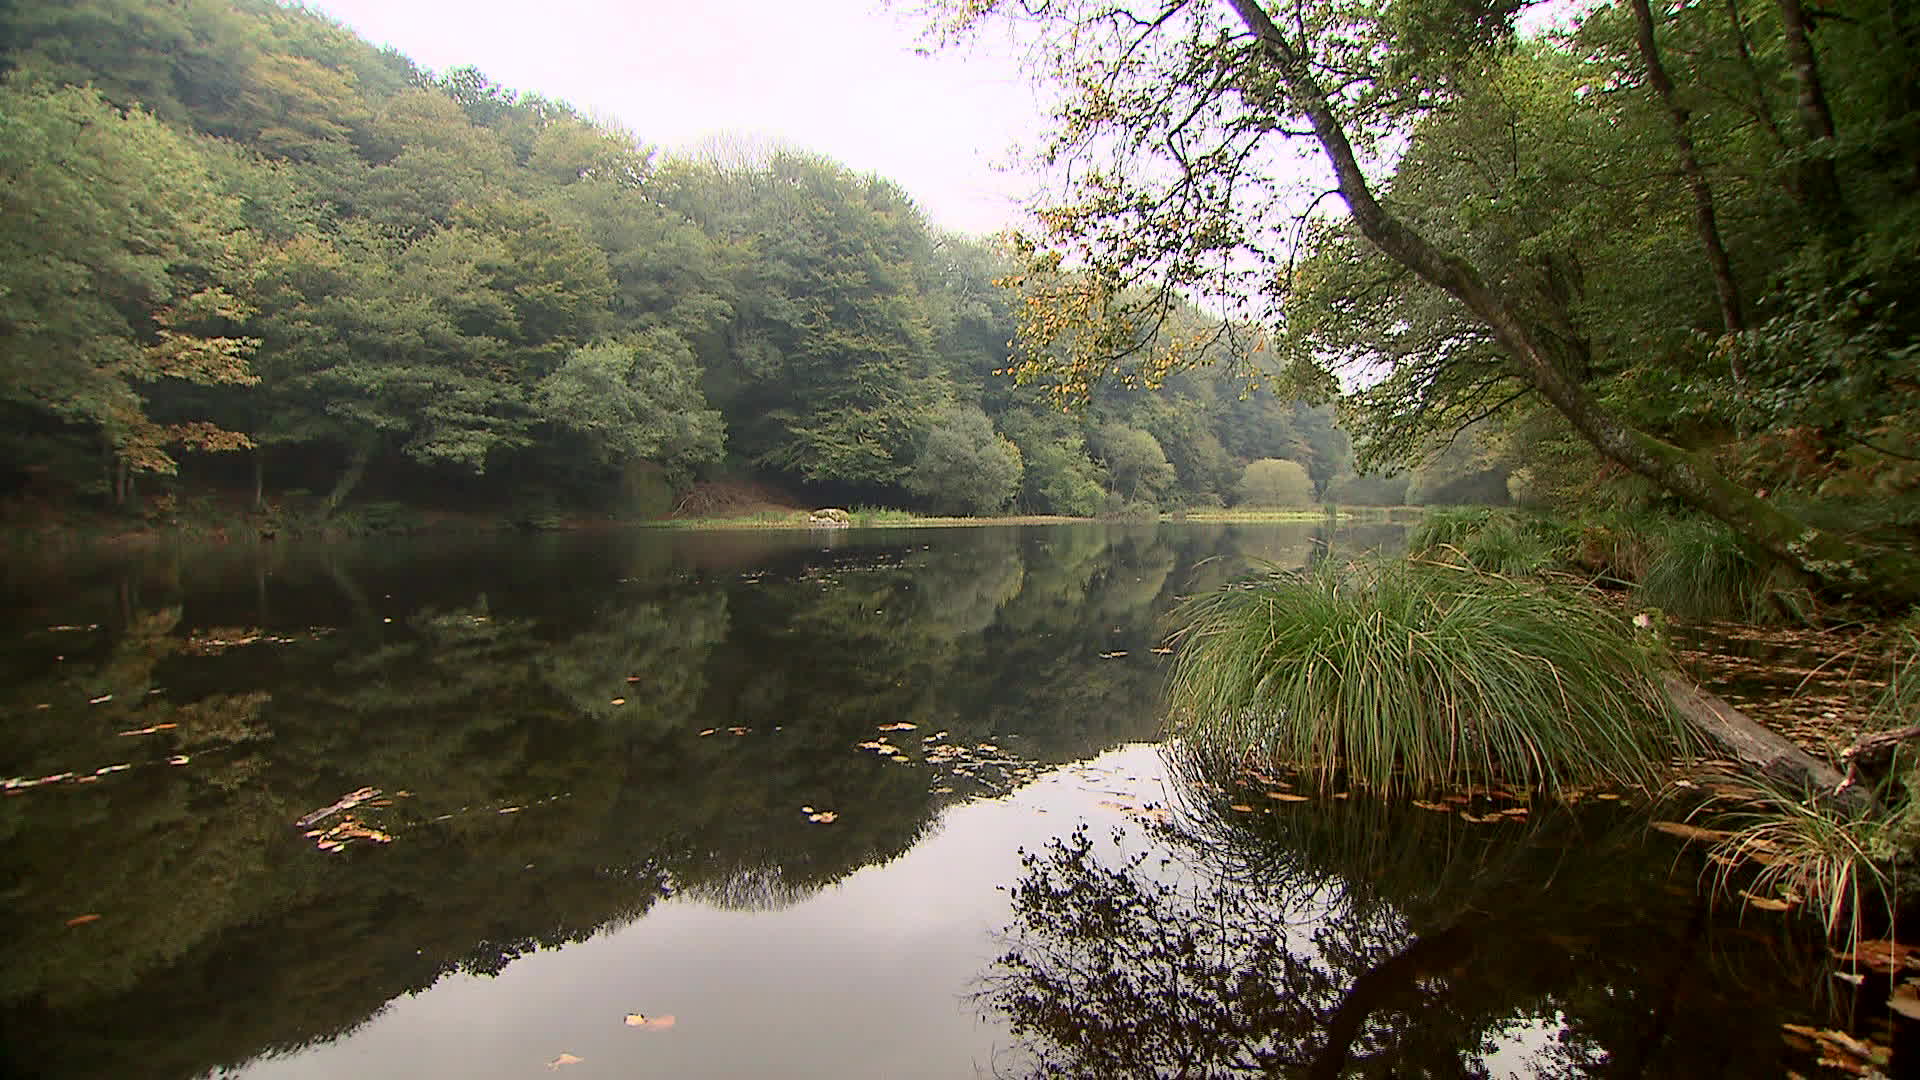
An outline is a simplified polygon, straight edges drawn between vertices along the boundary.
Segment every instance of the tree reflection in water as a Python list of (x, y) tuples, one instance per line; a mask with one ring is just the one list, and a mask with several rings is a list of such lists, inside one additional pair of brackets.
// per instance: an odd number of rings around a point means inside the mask
[(1692, 878), (1646, 840), (1645, 821), (1620, 811), (1533, 810), (1540, 820), (1477, 824), (1450, 813), (1350, 799), (1282, 802), (1246, 813), (1193, 762), (1181, 761), (1182, 808), (1173, 821), (1101, 837), (1083, 828), (1024, 857), (1002, 955), (984, 976), (976, 1001), (1008, 1023), (1020, 1046), (999, 1065), (1002, 1074), (1056, 1077), (1404, 1076), (1749, 1076), (1781, 1073), (1781, 1020), (1798, 1018), (1826, 980), (1815, 943), (1789, 943), (1717, 914), (1695, 896)]

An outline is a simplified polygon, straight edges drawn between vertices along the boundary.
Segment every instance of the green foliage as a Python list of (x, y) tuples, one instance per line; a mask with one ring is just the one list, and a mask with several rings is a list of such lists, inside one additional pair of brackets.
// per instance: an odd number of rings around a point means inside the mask
[(164, 426), (149, 418), (143, 385), (159, 380), (236, 385), (252, 380), (246, 361), (255, 343), (236, 331), (248, 308), (234, 294), (248, 242), (235, 198), (222, 189), (201, 146), (142, 111), (121, 112), (89, 88), (60, 88), (17, 74), (0, 83), (0, 259), (1, 394), (60, 419), (93, 427), (116, 456), (136, 469), (171, 472), (175, 463), (164, 447), (183, 443), (197, 449), (230, 449), (247, 441), (200, 418)]
[(1172, 485), (1176, 475), (1158, 440), (1150, 433), (1117, 423), (1109, 423), (1094, 431), (1091, 442), (1110, 478), (1113, 492), (1131, 503), (1156, 504)]
[(1672, 716), (1655, 678), (1655, 666), (1616, 617), (1577, 595), (1456, 569), (1389, 563), (1269, 577), (1197, 598), (1181, 611), (1183, 648), (1169, 693), (1174, 731), (1201, 751), (1231, 761), (1249, 755), (1377, 793), (1426, 792), (1494, 782), (1552, 789), (1588, 784), (1654, 785), (1674, 750), (1687, 745), (1683, 724)]
[[(1014, 490), (1023, 509), (1089, 515), (1101, 510), (1116, 464), (1124, 500), (1212, 506), (1254, 457), (1290, 457), (1323, 486), (1351, 457), (1329, 411), (1252, 393), (1220, 363), (1222, 321), (1190, 304), (1175, 303), (1169, 331), (1195, 343), (1194, 369), (1168, 380), (1166, 394), (1105, 396), (1087, 413), (1063, 417), (1040, 391), (1005, 378), (1018, 298), (996, 282), (1019, 267), (1005, 245), (938, 231), (898, 185), (794, 148), (662, 159), (626, 131), (463, 67), (436, 76), (311, 11), (262, 1), (85, 0), (0, 6), (6, 216), (1, 393), (24, 424), (3, 463), (42, 469), (61, 493), (100, 493), (102, 443), (120, 460), (111, 488), (124, 497), (131, 469), (172, 469), (176, 452), (256, 444), (263, 495), (288, 486), (325, 492), (325, 513), (362, 494), (375, 499), (634, 515), (675, 503), (654, 481), (681, 487), (716, 463), (833, 504), (860, 500), (997, 510)], [(253, 486), (245, 467), (188, 456), (187, 488)], [(1107, 448), (1096, 436), (1109, 425), (1137, 432)], [(981, 417), (1007, 441), (978, 439)]]
[(958, 407), (935, 412), (906, 485), (909, 490), (926, 499), (937, 511), (967, 514), (991, 514), (1005, 507), (1018, 491), (1022, 473), (1021, 455), (1016, 445), (993, 431), (991, 421), (978, 408)]
[(638, 459), (680, 468), (720, 458), (725, 432), (721, 415), (707, 407), (697, 384), (697, 371), (691, 351), (677, 336), (663, 330), (648, 330), (627, 340), (577, 347), (557, 369), (540, 381), (534, 392), (534, 407), (548, 422), (579, 435), (592, 445), (595, 457), (611, 466)]
[(1303, 507), (1313, 503), (1312, 483), (1305, 468), (1297, 462), (1268, 458), (1249, 462), (1237, 486), (1240, 505), (1259, 507)]

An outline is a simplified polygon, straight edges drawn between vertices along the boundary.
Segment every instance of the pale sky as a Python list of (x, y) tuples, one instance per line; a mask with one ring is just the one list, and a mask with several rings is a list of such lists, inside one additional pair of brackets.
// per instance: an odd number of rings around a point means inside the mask
[(882, 9), (877, 0), (734, 0), (730, 3), (594, 0), (316, 0), (311, 6), (343, 22), (376, 45), (390, 45), (435, 72), (471, 63), (501, 85), (565, 100), (583, 111), (614, 116), (645, 141), (668, 150), (694, 150), (716, 133), (777, 139), (897, 181), (938, 225), (982, 234), (1017, 222), (1019, 201), (1034, 185), (1028, 176), (1005, 170), (1011, 147), (1039, 130), (1041, 110), (1010, 46), (992, 41), (928, 56), (915, 55), (919, 25), (907, 14)]

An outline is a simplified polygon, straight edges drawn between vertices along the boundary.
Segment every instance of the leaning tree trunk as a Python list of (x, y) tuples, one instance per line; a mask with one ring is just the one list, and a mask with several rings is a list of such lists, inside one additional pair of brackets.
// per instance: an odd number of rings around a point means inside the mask
[(1801, 522), (1724, 477), (1705, 455), (1689, 451), (1634, 428), (1604, 408), (1562, 362), (1566, 347), (1516, 301), (1498, 292), (1466, 259), (1441, 250), (1381, 206), (1374, 195), (1345, 132), (1306, 57), (1289, 42), (1256, 0), (1229, 0), (1244, 22), (1259, 38), (1294, 104), (1308, 117), (1358, 228), (1381, 252), (1455, 298), (1478, 317), (1510, 355), (1520, 376), (1604, 457), (1654, 482), (1695, 508), (1727, 524), (1744, 539), (1847, 594), (1870, 595), (1877, 603), (1920, 603), (1920, 557), (1910, 552), (1873, 550), (1834, 533)]
[[(1746, 329), (1740, 294), (1719, 229), (1711, 191), (1690, 133), (1690, 112), (1680, 101), (1659, 53), (1649, 0), (1630, 0), (1635, 17), (1638, 47), (1647, 69), (1649, 81), (1669, 114), (1677, 156), (1694, 202), (1695, 226), (1709, 266), (1725, 330), (1731, 335)], [(1737, 382), (1745, 384), (1746, 376), (1738, 349), (1728, 350), (1732, 356), (1732, 372)]]

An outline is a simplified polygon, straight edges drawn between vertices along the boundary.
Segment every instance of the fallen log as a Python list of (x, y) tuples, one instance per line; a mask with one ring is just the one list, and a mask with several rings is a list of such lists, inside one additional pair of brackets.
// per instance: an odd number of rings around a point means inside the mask
[(1679, 715), (1720, 752), (1745, 764), (1749, 769), (1779, 785), (1804, 791), (1807, 797), (1825, 803), (1851, 816), (1876, 808), (1877, 801), (1869, 789), (1851, 784), (1838, 770), (1749, 717), (1722, 698), (1708, 693), (1681, 676), (1669, 673), (1664, 678), (1664, 690)]

